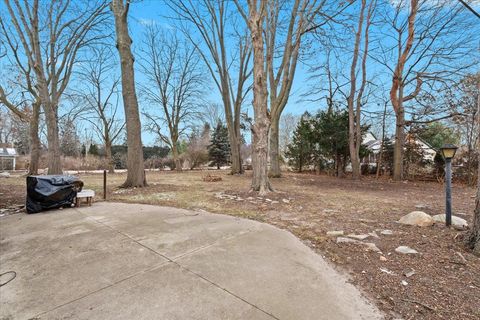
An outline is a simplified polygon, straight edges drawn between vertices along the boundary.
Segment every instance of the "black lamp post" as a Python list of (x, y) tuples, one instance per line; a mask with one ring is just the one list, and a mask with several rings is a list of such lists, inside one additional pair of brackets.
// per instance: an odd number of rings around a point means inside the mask
[(451, 188), (451, 180), (452, 174), (451, 165), (451, 161), (455, 155), (457, 149), (458, 149), (456, 145), (450, 144), (444, 144), (440, 149), (442, 155), (445, 160), (446, 170), (445, 169), (446, 187), (446, 206), (445, 210), (446, 214), (446, 225), (447, 227), (451, 226), (452, 214)]

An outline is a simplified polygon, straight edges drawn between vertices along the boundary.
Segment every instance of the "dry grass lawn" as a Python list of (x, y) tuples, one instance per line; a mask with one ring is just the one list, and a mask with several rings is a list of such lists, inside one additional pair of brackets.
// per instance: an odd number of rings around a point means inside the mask
[[(266, 222), (288, 230), (304, 241), (310, 247), (334, 263), (338, 268), (350, 274), (351, 281), (360, 287), (392, 319), (399, 317), (406, 319), (480, 319), (480, 259), (465, 251), (462, 242), (467, 231), (448, 229), (441, 225), (425, 228), (401, 225), (396, 222), (401, 216), (415, 210), (421, 210), (433, 215), (444, 212), (444, 193), (442, 184), (432, 183), (395, 182), (365, 178), (360, 181), (313, 175), (288, 173), (281, 178), (271, 180), (276, 192), (264, 197), (249, 193), (251, 171), (243, 176), (232, 176), (223, 171), (209, 171), (210, 175), (220, 176), (223, 180), (215, 182), (204, 181), (206, 171), (190, 171), (186, 172), (147, 172), (148, 188), (118, 189), (125, 178), (125, 174), (108, 175), (108, 200), (172, 206), (232, 215)], [(21, 202), (24, 198), (24, 177), (13, 177), (0, 180), (0, 208)], [(454, 212), (471, 223), (474, 203), (474, 189), (454, 184), (453, 197)], [(326, 236), (326, 232), (343, 230), (345, 234), (371, 234), (362, 243), (374, 243), (381, 252), (377, 252), (367, 245), (360, 243), (336, 243), (336, 237)], [(81, 174), (80, 178), (85, 182), (85, 188), (94, 189), (101, 199), (103, 178), (101, 174)], [(416, 249), (420, 254), (406, 255), (396, 253), (395, 248), (402, 245)], [(381, 234), (382, 230), (392, 230), (392, 235)]]

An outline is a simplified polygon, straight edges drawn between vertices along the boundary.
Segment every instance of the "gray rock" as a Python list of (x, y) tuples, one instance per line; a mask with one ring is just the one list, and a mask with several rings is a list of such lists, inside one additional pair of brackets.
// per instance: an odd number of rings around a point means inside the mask
[(383, 235), (393, 235), (393, 231), (389, 230), (382, 230), (380, 233)]
[(395, 250), (397, 253), (406, 254), (418, 254), (418, 251), (415, 250), (407, 246), (400, 246), (395, 249)]
[(339, 230), (337, 231), (329, 231), (326, 233), (328, 237), (329, 236), (342, 236), (344, 235), (344, 231), (343, 230)]
[(290, 203), (290, 200), (286, 199), (282, 199), (282, 202), (287, 204)]
[(352, 238), (358, 240), (364, 240), (370, 236), (367, 234), (363, 234), (357, 235), (353, 234), (349, 234), (348, 236), (347, 234), (347, 237)]
[(404, 271), (404, 275), (408, 278), (414, 275), (415, 275), (415, 270), (410, 268), (411, 269), (408, 269)]
[(427, 208), (427, 205), (423, 204), (419, 204), (415, 205), (415, 208), (419, 209), (423, 209)]
[(369, 236), (379, 239), (380, 238), (376, 232), (375, 231), (371, 231), (373, 232), (368, 233)]
[[(463, 229), (468, 227), (468, 223), (465, 219), (455, 216), (452, 215), (452, 226), (458, 229)], [(435, 215), (432, 217), (435, 223), (440, 223), (444, 224), (446, 220), (446, 215), (444, 214), (437, 214), (439, 215)]]
[(361, 241), (349, 238), (343, 237), (338, 237), (336, 240), (337, 243), (362, 243)]
[(395, 275), (395, 274), (394, 272), (389, 270), (386, 268), (380, 268), (380, 271), (390, 275)]
[(418, 226), (425, 227), (431, 226), (435, 223), (432, 217), (424, 212), (420, 211), (414, 211), (410, 213), (401, 217), (399, 221), (398, 222), (402, 224)]
[(381, 252), (381, 250), (374, 244), (376, 243), (365, 243), (365, 245), (369, 251), (370, 250), (376, 252)]
[(1, 178), (10, 178), (10, 176), (11, 176), (9, 172), (1, 172), (0, 175)]

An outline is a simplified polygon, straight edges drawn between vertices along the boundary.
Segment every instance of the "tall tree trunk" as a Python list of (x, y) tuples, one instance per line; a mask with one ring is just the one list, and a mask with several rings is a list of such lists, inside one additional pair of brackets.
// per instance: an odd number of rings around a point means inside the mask
[(172, 153), (175, 165), (175, 170), (178, 171), (182, 171), (182, 166), (181, 162), (179, 158), (178, 148), (176, 142), (172, 144)]
[(387, 104), (386, 101), (384, 105), (384, 110), (382, 120), (382, 128), (381, 143), (380, 148), (379, 155), (377, 159), (377, 163), (376, 178), (378, 179), (380, 175), (383, 159), (384, 146), (385, 138), (386, 117)]
[(395, 143), (394, 149), (393, 170), (393, 179), (396, 181), (401, 181), (403, 178), (403, 164), (404, 154), (405, 134), (404, 130), (405, 122), (403, 105), (396, 113), (396, 120)]
[(261, 2), (261, 8), (258, 12), (255, 4), (249, 4), (249, 26), (251, 33), (254, 57), (253, 76), (253, 91), (254, 97), (253, 101), (254, 115), (254, 122), (251, 129), (252, 133), (253, 146), (252, 161), (253, 170), (252, 191), (258, 191), (260, 195), (264, 195), (272, 190), (269, 182), (268, 173), (268, 164), (267, 160), (268, 154), (268, 146), (270, 123), (267, 104), (267, 89), (264, 54), (263, 28), (265, 3)]
[(276, 178), (281, 176), (280, 162), (279, 141), (279, 128), (280, 116), (272, 116), (272, 120), (270, 132), (270, 176)]
[(44, 104), (45, 115), (47, 130), (48, 152), (48, 174), (62, 174), (61, 155), (59, 138), (58, 127), (58, 122), (57, 107), (49, 103)]
[[(362, 0), (361, 7), (357, 29), (355, 37), (355, 41), (352, 62), (350, 69), (350, 93), (347, 100), (349, 119), (349, 147), (350, 159), (352, 167), (352, 176), (355, 180), (360, 178), (360, 163), (359, 154), (357, 146), (362, 138), (357, 136), (357, 129), (360, 125), (357, 114), (359, 110), (355, 111), (356, 81), (357, 83), (356, 75), (356, 71), (360, 44), (364, 18), (364, 13), (366, 5), (366, 0)], [(361, 99), (360, 93), (356, 100)], [(357, 104), (359, 106), (358, 101)]]
[(107, 164), (108, 172), (112, 174), (115, 172), (114, 169), (114, 163), (112, 153), (112, 143), (109, 138), (106, 138), (105, 141), (105, 151)]
[[(473, 250), (474, 254), (480, 256), (480, 135), (477, 139), (477, 143), (478, 161), (477, 184), (477, 188), (476, 203), (474, 213), (474, 219), (472, 227), (468, 240), (468, 246)], [(480, 96), (478, 96), (477, 101), (477, 124), (480, 131)], [(480, 83), (477, 88), (480, 89)]]
[(147, 185), (145, 176), (141, 134), (141, 127), (138, 104), (135, 86), (134, 73), (134, 58), (131, 49), (131, 45), (132, 41), (129, 35), (127, 19), (128, 15), (129, 1), (124, 5), (123, 0), (113, 0), (111, 6), (114, 15), (117, 43), (117, 47), (121, 61), (122, 93), (125, 112), (128, 150), (127, 155), (127, 178), (122, 187), (142, 187)]
[(40, 104), (34, 103), (32, 106), (32, 116), (29, 124), (30, 126), (29, 130), (30, 140), (30, 162), (28, 170), (28, 175), (36, 175), (38, 174), (40, 154), (40, 149), (39, 126)]
[(396, 115), (396, 131), (395, 136), (394, 159), (393, 169), (394, 173), (393, 180), (398, 181), (403, 180), (403, 164), (405, 135), (404, 131), (405, 123), (405, 111), (402, 103), (407, 100), (408, 96), (404, 99), (403, 92), (405, 85), (403, 76), (403, 71), (413, 45), (415, 37), (415, 21), (418, 10), (418, 0), (410, 0), (410, 10), (408, 18), (408, 35), (403, 52), (402, 49), (402, 43), (401, 38), (399, 35), (398, 48), (399, 54), (397, 64), (394, 71), (392, 79), (392, 86), (390, 90), (390, 99)]
[(472, 249), (475, 254), (480, 256), (480, 162), (479, 160), (478, 176), (476, 202), (474, 213), (474, 219), (472, 227), (468, 240), (468, 246)]
[(231, 174), (242, 174), (243, 172), (240, 149), (241, 145), (240, 140), (240, 130), (237, 131), (234, 124), (227, 120), (227, 125), (229, 142), (231, 147), (230, 149), (231, 155)]
[[(241, 146), (240, 121), (240, 117), (237, 111), (238, 106), (233, 107), (234, 114), (232, 114), (232, 110), (229, 92), (225, 91), (222, 91), (222, 98), (224, 106), (226, 123), (228, 132), (228, 136), (230, 145), (231, 160), (231, 174), (242, 174), (243, 172), (242, 162), (240, 150)], [(222, 88), (228, 87), (228, 82), (224, 79)]]

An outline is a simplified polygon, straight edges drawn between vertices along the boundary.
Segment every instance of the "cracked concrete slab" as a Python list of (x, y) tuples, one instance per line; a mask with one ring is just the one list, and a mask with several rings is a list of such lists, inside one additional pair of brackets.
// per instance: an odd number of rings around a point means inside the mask
[(42, 319), (362, 319), (380, 319), (382, 314), (326, 262), (292, 235), (269, 225), (228, 216), (155, 206), (104, 202), (78, 209), (58, 210), (32, 215), (19, 214), (0, 218), (0, 274), (13, 269), (18, 277), (0, 289), (0, 319), (27, 319), (36, 317)]

